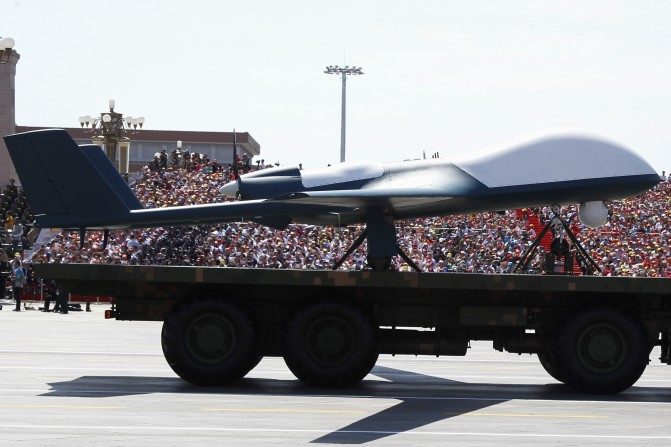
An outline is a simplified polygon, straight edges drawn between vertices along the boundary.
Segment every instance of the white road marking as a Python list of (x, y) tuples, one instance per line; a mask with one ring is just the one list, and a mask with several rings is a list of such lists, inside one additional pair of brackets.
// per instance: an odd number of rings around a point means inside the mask
[(88, 405), (73, 404), (69, 405), (36, 404), (0, 404), (0, 408), (6, 408), (29, 409), (124, 409), (127, 407), (117, 406), (110, 406)]
[[(318, 398), (325, 399), (362, 399), (385, 400), (383, 399), (402, 401), (408, 400), (417, 401), (425, 400), (432, 401), (474, 401), (497, 402), (568, 403), (573, 405), (586, 404), (601, 404), (610, 406), (614, 404), (623, 405), (646, 405), (669, 406), (671, 402), (655, 401), (627, 401), (614, 399), (610, 400), (578, 400), (579, 396), (568, 396), (564, 398), (528, 399), (517, 397), (460, 397), (420, 396), (372, 395), (349, 395), (307, 394), (301, 397), (308, 399)], [(102, 390), (72, 389), (63, 390), (55, 389), (0, 389), (0, 393), (39, 393), (46, 394), (50, 393), (57, 394), (61, 397), (67, 397), (71, 395), (78, 397), (82, 394), (134, 395), (139, 394), (172, 394), (170, 390), (134, 389), (128, 389), (118, 388)], [(247, 396), (251, 398), (258, 397), (251, 389), (249, 394), (240, 393), (238, 388), (234, 394), (228, 394), (223, 390), (216, 389), (208, 391), (195, 388), (192, 392), (185, 392), (181, 389), (179, 394), (193, 396), (202, 395), (217, 396), (218, 398)], [(282, 402), (281, 397), (290, 397), (296, 400), (296, 396), (277, 394), (263, 394), (263, 399), (270, 398)]]
[(0, 428), (28, 430), (40, 429), (45, 430), (80, 430), (133, 431), (203, 432), (232, 432), (318, 434), (356, 434), (389, 435), (438, 436), (502, 437), (513, 438), (549, 438), (572, 439), (605, 439), (638, 440), (671, 440), (671, 434), (667, 435), (605, 435), (550, 433), (521, 433), (481, 432), (437, 431), (416, 430), (408, 431), (358, 430), (299, 429), (249, 428), (213, 427), (196, 426), (192, 427), (156, 426), (103, 426), (81, 425), (50, 425), (28, 424), (0, 424)]
[(163, 357), (163, 354), (158, 354), (154, 351), (145, 353), (115, 352), (110, 352), (102, 350), (98, 351), (36, 351), (14, 350), (0, 350), (0, 354), (11, 354), (34, 355), (81, 355), (112, 356), (144, 357)]

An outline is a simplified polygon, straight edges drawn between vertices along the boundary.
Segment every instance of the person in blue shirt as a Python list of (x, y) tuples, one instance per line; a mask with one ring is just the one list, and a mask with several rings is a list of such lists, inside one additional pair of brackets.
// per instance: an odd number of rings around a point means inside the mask
[(16, 302), (16, 307), (13, 311), (20, 311), (21, 301), (21, 297), (23, 293), (25, 286), (27, 282), (27, 272), (25, 268), (21, 266), (18, 267), (13, 270), (13, 295)]

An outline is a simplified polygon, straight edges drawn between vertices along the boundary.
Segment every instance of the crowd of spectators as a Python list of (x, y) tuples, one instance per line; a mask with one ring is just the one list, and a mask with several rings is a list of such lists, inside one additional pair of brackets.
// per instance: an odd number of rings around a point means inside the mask
[[(18, 187), (14, 179), (10, 179), (9, 183), (4, 187), (0, 193), (0, 288), (4, 289), (6, 278), (10, 277), (13, 271), (12, 265), (17, 253), (30, 245), (28, 241), (27, 234), (32, 222), (33, 218), (30, 212), (27, 199), (22, 188)], [(4, 290), (0, 290), (0, 298), (2, 298)]]
[(587, 250), (602, 268), (604, 275), (663, 277), (671, 277), (671, 182), (665, 181), (643, 195), (613, 204), (608, 221), (605, 225), (597, 229), (587, 229), (579, 235)]
[(5, 249), (6, 253), (9, 255), (19, 249), (28, 246), (26, 235), (28, 228), (30, 228), (33, 218), (29, 208), (27, 199), (22, 188), (17, 187), (14, 179), (10, 179), (9, 183), (5, 187), (0, 194), (0, 222), (2, 222), (2, 230), (0, 233), (0, 241)]
[(30, 224), (33, 219), (28, 203), (27, 199), (22, 188), (18, 187), (14, 179), (10, 179), (9, 183), (6, 185), (0, 194), (0, 220), (4, 223), (4, 227), (11, 226), (18, 222), (25, 226)]
[[(250, 222), (112, 232), (107, 247), (103, 248), (101, 232), (89, 232), (83, 248), (79, 248), (78, 232), (63, 232), (46, 245), (37, 248), (32, 256), (34, 262), (99, 263), (142, 265), (183, 265), (299, 269), (328, 269), (343, 255), (363, 229), (363, 224), (343, 228), (291, 225), (284, 230), (276, 230)], [(426, 272), (510, 273), (536, 235), (526, 219), (527, 212), (506, 211), (397, 221), (397, 231), (400, 247)], [(671, 276), (669, 229), (671, 218), (671, 184), (664, 182), (646, 194), (611, 204), (608, 222), (602, 228), (590, 229), (577, 225), (580, 230), (578, 236), (606, 275), (629, 276)], [(149, 208), (201, 204), (223, 201), (218, 189), (234, 177), (231, 166), (219, 164), (197, 154), (175, 155), (159, 154), (156, 162), (144, 168), (140, 177), (130, 185), (141, 203)], [(343, 264), (342, 269), (360, 270), (366, 268), (366, 246), (365, 242)], [(545, 254), (540, 248), (530, 264), (528, 272), (541, 273)], [(397, 256), (393, 261), (393, 268), (402, 271), (411, 269)], [(544, 221), (550, 217), (550, 208), (532, 209)], [(240, 172), (261, 168), (240, 160)], [(565, 207), (562, 211), (564, 219), (577, 211), (574, 207)]]

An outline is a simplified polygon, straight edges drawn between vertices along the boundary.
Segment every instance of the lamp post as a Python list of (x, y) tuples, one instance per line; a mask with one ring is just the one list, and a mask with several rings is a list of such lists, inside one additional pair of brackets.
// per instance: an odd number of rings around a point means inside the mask
[[(93, 134), (98, 134), (93, 138), (102, 142), (106, 153), (109, 158), (121, 172), (127, 172), (129, 161), (129, 139), (124, 135), (134, 134), (138, 133), (142, 128), (145, 121), (145, 117), (138, 117), (134, 118), (130, 116), (125, 117), (120, 113), (114, 111), (115, 105), (115, 100), (109, 100), (109, 112), (102, 112), (99, 117), (93, 118), (89, 115), (80, 117), (79, 120), (81, 128)], [(118, 143), (124, 143), (119, 159), (117, 162), (117, 148), (121, 145)]]
[(9, 57), (12, 52), (12, 48), (14, 47), (15, 43), (14, 39), (8, 37), (6, 38), (0, 38), (0, 64), (5, 64), (9, 61)]
[(3, 185), (11, 179), (17, 179), (16, 171), (2, 136), (16, 133), (16, 115), (15, 110), (16, 84), (15, 82), (17, 65), (20, 58), (19, 53), (14, 49), (15, 43), (14, 39), (8, 37), (0, 38), (0, 185)]
[(363, 75), (362, 67), (351, 67), (347, 66), (343, 67), (335, 66), (326, 66), (324, 73), (329, 74), (337, 74), (341, 75), (342, 81), (341, 117), (341, 139), (340, 162), (344, 162), (345, 161), (346, 119), (346, 80), (348, 75)]

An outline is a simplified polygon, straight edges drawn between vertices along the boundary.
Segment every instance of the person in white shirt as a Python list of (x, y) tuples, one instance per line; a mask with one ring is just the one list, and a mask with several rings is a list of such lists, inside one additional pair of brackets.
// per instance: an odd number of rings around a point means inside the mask
[(134, 251), (139, 249), (140, 245), (140, 244), (136, 239), (134, 234), (131, 234), (127, 240), (126, 241), (126, 246), (130, 249), (134, 250)]
[(19, 250), (20, 249), (24, 230), (23, 225), (18, 220), (12, 230), (11, 234), (11, 238), (12, 250)]

